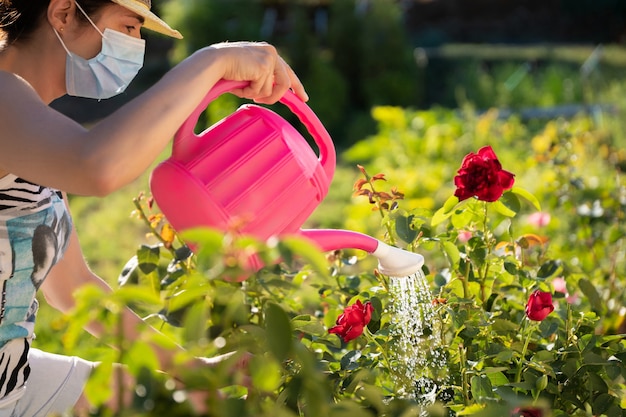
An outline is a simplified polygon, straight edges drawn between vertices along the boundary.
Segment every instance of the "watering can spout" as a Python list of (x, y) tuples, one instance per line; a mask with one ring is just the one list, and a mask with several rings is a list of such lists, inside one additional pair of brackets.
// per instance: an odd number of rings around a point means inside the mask
[(379, 261), (378, 268), (380, 272), (388, 276), (403, 277), (412, 275), (420, 271), (424, 263), (424, 259), (422, 255), (391, 246), (370, 236), (358, 232), (346, 230), (322, 229), (306, 229), (301, 231), (301, 234), (315, 243), (323, 252), (334, 250), (351, 248), (363, 250), (376, 257)]
[(379, 262), (378, 268), (380, 272), (388, 276), (399, 277), (403, 277), (410, 276), (419, 272), (424, 264), (424, 257), (419, 254), (388, 245), (383, 242), (379, 241), (378, 248), (371, 254), (378, 258)]

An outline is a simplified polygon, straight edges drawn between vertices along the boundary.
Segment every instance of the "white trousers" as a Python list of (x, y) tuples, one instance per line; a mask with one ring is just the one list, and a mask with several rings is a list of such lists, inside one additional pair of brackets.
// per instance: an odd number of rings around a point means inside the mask
[(22, 396), (15, 401), (0, 407), (0, 417), (43, 417), (51, 415), (61, 416), (72, 408), (81, 396), (85, 384), (96, 364), (77, 357), (58, 355), (31, 348), (28, 356), (31, 372)]

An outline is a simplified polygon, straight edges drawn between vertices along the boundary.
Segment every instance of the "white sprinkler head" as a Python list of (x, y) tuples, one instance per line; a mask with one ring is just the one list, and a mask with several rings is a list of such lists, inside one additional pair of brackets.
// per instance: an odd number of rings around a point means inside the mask
[(379, 263), (378, 268), (381, 273), (388, 276), (399, 277), (404, 277), (412, 275), (420, 271), (424, 263), (424, 258), (422, 255), (404, 250), (399, 248), (388, 245), (379, 240), (376, 250), (371, 254), (378, 258)]

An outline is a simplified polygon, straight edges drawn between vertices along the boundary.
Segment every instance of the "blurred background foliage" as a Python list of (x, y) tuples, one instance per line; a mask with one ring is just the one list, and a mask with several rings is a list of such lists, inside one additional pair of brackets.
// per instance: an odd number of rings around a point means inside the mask
[(153, 7), (185, 35), (185, 39), (175, 42), (147, 31), (148, 51), (145, 68), (135, 83), (124, 96), (96, 103), (78, 99), (65, 98), (54, 104), (78, 120), (88, 123), (111, 111), (146, 88), (171, 66), (198, 48), (221, 41), (252, 40), (267, 41), (277, 46), (302, 79), (310, 94), (310, 103), (330, 132), (339, 148), (344, 148), (374, 132), (375, 125), (369, 110), (376, 105), (391, 105), (424, 109), (435, 105), (453, 109), (468, 101), (482, 111), (495, 106), (516, 111), (529, 108), (587, 104), (604, 101), (601, 94), (620, 81), (626, 59), (624, 48), (626, 4), (617, 0), (590, 1), (584, 0), (552, 1), (520, 0), (505, 2), (486, 0), (461, 1), (455, 0), (412, 1), (402, 0), (211, 0), (155, 1)]

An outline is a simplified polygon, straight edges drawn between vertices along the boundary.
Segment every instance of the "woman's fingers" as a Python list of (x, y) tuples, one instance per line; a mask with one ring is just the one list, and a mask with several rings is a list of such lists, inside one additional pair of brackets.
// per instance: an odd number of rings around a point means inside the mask
[(264, 86), (260, 91), (258, 96), (254, 98), (254, 101), (260, 103), (271, 104), (281, 99), (290, 86), (289, 82), (285, 80), (284, 68), (279, 64), (268, 77), (264, 79)]
[(226, 59), (232, 59), (231, 64), (226, 66), (226, 70), (224, 74), (224, 79), (250, 81), (249, 85), (241, 89), (233, 90), (232, 93), (245, 98), (251, 99), (260, 103), (271, 104), (279, 100), (285, 93), (287, 89), (291, 88), (297, 96), (304, 101), (309, 100), (302, 84), (291, 67), (282, 59), (275, 48), (271, 45), (264, 43), (239, 42), (214, 45), (218, 49), (228, 48)]
[(309, 98), (302, 83), (290, 66), (286, 66), (286, 73), (288, 77), (289, 81), (289, 86), (293, 91), (297, 97), (306, 102)]

